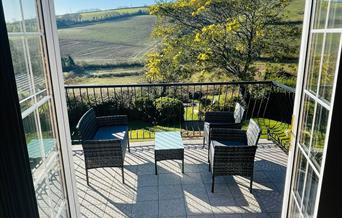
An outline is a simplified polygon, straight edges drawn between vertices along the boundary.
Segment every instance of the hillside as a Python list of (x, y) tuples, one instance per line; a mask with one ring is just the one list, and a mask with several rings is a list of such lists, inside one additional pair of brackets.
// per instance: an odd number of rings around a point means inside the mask
[(72, 56), (76, 62), (103, 64), (110, 64), (120, 62), (136, 62), (142, 61), (145, 52), (153, 48), (155, 43), (151, 38), (151, 32), (156, 20), (155, 16), (147, 15), (124, 17), (113, 21), (97, 22), (93, 24), (78, 27), (62, 29), (58, 30), (60, 41), (62, 56)]

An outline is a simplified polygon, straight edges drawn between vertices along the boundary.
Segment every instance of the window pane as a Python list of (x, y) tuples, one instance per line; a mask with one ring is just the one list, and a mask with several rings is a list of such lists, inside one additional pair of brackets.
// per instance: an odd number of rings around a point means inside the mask
[(302, 113), (302, 120), (300, 130), (300, 141), (299, 139), (300, 144), (302, 144), (307, 151), (310, 145), (311, 134), (313, 121), (314, 111), (315, 103), (311, 98), (306, 95), (305, 94), (304, 105), (304, 109)]
[(300, 213), (298, 208), (292, 196), (291, 199), (289, 214), (289, 218), (296, 218), (300, 217)]
[(310, 51), (308, 62), (308, 66), (307, 73), (308, 71), (307, 85), (307, 89), (313, 92), (314, 93), (316, 93), (319, 73), (320, 67), (321, 56), (323, 41), (323, 34), (321, 33), (314, 33), (316, 34), (312, 34), (312, 39), (310, 43), (310, 48), (309, 53)]
[(335, 1), (331, 1), (330, 6), (329, 19), (328, 24), (328, 28), (342, 28), (342, 2), (334, 0)]
[(20, 7), (19, 0), (3, 0), (2, 2), (4, 10), (5, 17), (7, 30), (9, 32), (22, 32), (22, 19)]
[(309, 168), (306, 182), (305, 187), (305, 191), (303, 205), (302, 209), (305, 214), (310, 217), (313, 217), (315, 204), (316, 200), (316, 196), (318, 185), (318, 178), (311, 167), (309, 165)]
[(297, 156), (298, 154), (297, 159), (295, 167), (295, 178), (294, 183), (293, 190), (299, 202), (302, 197), (303, 186), (304, 184), (305, 174), (307, 162), (305, 158), (298, 149)]
[(36, 0), (24, 0), (23, 2), (22, 0), (23, 8), (23, 13), (26, 31), (27, 32), (37, 32), (39, 31), (38, 24), (36, 9)]
[(54, 137), (51, 121), (52, 123), (52, 118), (50, 114), (50, 105), (49, 103), (45, 103), (45, 104), (40, 107), (39, 107), (38, 111), (39, 111), (40, 124), (41, 126), (42, 134), (44, 146), (45, 157), (48, 157), (50, 153), (57, 150), (56, 147), (56, 142), (55, 135)]
[(329, 102), (330, 102), (332, 94), (332, 89), (334, 78), (336, 67), (336, 62), (338, 58), (339, 47), (340, 41), (340, 34), (338, 33), (331, 33), (326, 35), (326, 41), (325, 45), (323, 62), (321, 74), (320, 88), (319, 95), (320, 97)]
[(57, 155), (57, 158), (53, 162), (54, 164), (49, 171), (48, 176), (49, 186), (50, 190), (49, 194), (51, 201), (51, 206), (54, 210), (54, 214), (57, 214), (59, 209), (60, 209), (60, 206), (64, 200), (65, 199), (62, 178), (61, 173), (61, 169), (59, 161)]
[[(29, 96), (33, 94), (31, 79), (28, 70), (25, 52), (24, 45), (24, 39), (21, 37), (10, 37), (9, 39), (12, 59), (15, 76), (17, 87), (19, 99), (21, 101)], [(29, 107), (33, 104), (32, 99), (29, 99), (22, 102), (21, 103), (21, 110), (23, 111)]]
[(317, 105), (317, 109), (316, 114), (314, 131), (313, 136), (312, 146), (310, 154), (311, 158), (313, 162), (317, 167), (319, 169), (321, 164), (322, 158), (323, 148), (324, 150), (325, 138), (327, 129), (327, 125), (329, 113), (329, 111), (320, 105)]
[(328, 1), (324, 0), (317, 0), (316, 3), (315, 8), (314, 21), (313, 28), (316, 29), (323, 29), (325, 26), (326, 19), (328, 6)]
[(45, 178), (44, 178), (40, 184), (37, 184), (35, 188), (36, 190), (37, 206), (38, 204), (39, 217), (53, 217), (52, 214), (52, 210), (50, 200), (48, 193), (49, 193), (49, 188)]
[(44, 54), (43, 53), (41, 41), (41, 37), (39, 36), (29, 36), (27, 40), (28, 45), (29, 49), (29, 53), (32, 67), (32, 71), (34, 79), (34, 81), (35, 91), (38, 92), (47, 88), (46, 86), (46, 82), (45, 75), (46, 75), (44, 62), (43, 61)]
[(37, 119), (35, 113), (32, 113), (24, 119), (23, 120), (23, 125), (25, 133), (28, 152), (30, 163), (31, 168), (32, 172), (33, 172), (38, 169), (42, 162), (41, 149), (41, 141), (39, 138), (38, 134)]

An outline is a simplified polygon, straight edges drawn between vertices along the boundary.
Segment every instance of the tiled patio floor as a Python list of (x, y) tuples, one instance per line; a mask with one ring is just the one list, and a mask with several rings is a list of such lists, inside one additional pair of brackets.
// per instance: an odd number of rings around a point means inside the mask
[(153, 142), (145, 143), (131, 143), (131, 153), (126, 152), (125, 185), (121, 181), (121, 170), (117, 168), (109, 168), (89, 170), (90, 188), (86, 184), (84, 165), (82, 150), (80, 146), (74, 146), (74, 160), (77, 182), (79, 199), (81, 206), (81, 213), (83, 217), (135, 217), (139, 218), (170, 217), (260, 217), (280, 217), (286, 168), (287, 156), (280, 148), (264, 140), (260, 140), (257, 152), (255, 166), (253, 193), (248, 192), (249, 179), (237, 176), (216, 177), (215, 193), (210, 193), (211, 181), (211, 176), (208, 171), (207, 156), (207, 149), (202, 149), (201, 140), (192, 141), (184, 141), (185, 147), (185, 173), (181, 174), (181, 161), (170, 161), (158, 162), (158, 176), (154, 175), (154, 163)]

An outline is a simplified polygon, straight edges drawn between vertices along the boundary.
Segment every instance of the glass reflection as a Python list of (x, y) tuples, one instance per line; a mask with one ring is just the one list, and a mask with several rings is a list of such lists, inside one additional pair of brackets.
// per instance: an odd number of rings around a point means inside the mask
[(42, 49), (41, 38), (40, 36), (31, 36), (27, 38), (28, 48), (29, 46), (29, 52), (34, 80), (35, 91), (38, 92), (47, 88), (46, 86), (46, 82), (45, 75), (46, 75), (44, 62), (43, 61), (44, 54)]
[(39, 32), (38, 23), (36, 4), (36, 0), (24, 0), (23, 2), (22, 0), (23, 8), (23, 15), (24, 19), (25, 27), (26, 32)]
[(323, 42), (323, 34), (321, 33), (314, 33), (313, 35), (312, 33), (312, 38), (309, 51), (310, 52), (308, 62), (308, 66), (307, 73), (308, 71), (307, 85), (307, 89), (313, 93), (315, 94), (317, 91), (317, 86), (319, 75), (320, 67), (321, 57)]
[(52, 127), (51, 107), (49, 102), (47, 102), (38, 109), (42, 134), (44, 146), (44, 149), (45, 157), (49, 157), (48, 156), (51, 152), (56, 151), (56, 142)]
[(315, 103), (311, 98), (306, 95), (305, 94), (304, 103), (304, 109), (302, 113), (302, 119), (300, 131), (300, 136), (299, 140), (300, 144), (302, 144), (304, 149), (307, 151), (310, 145), (311, 134), (313, 121), (314, 111)]
[(38, 169), (38, 168), (42, 163), (42, 161), (41, 140), (39, 139), (38, 130), (37, 120), (36, 113), (32, 113), (23, 119), (23, 125), (25, 133), (27, 148), (32, 172), (33, 172)]
[(328, 21), (328, 28), (342, 28), (342, 2), (340, 1), (334, 0), (330, 2), (329, 20)]
[(320, 87), (319, 96), (328, 102), (331, 100), (333, 84), (336, 67), (336, 63), (338, 56), (340, 40), (340, 34), (338, 33), (331, 33), (326, 35), (326, 41), (325, 45), (323, 61), (321, 73)]
[(7, 30), (9, 32), (22, 32), (22, 18), (19, 0), (2, 0), (3, 8), (7, 10), (4, 10), (5, 17)]
[(310, 153), (310, 156), (312, 160), (315, 165), (319, 169), (321, 164), (323, 151), (324, 149), (326, 132), (327, 130), (327, 125), (329, 113), (329, 111), (320, 105), (318, 105), (317, 108), (316, 114), (314, 131), (312, 145)]
[(316, 29), (321, 29), (325, 27), (327, 13), (329, 2), (330, 1), (322, 0), (318, 0), (316, 1), (315, 10), (313, 25), (313, 28)]
[[(13, 65), (17, 87), (19, 99), (21, 101), (25, 99), (33, 94), (33, 89), (31, 80), (30, 75), (28, 69), (27, 61), (25, 51), (24, 42), (24, 38), (22, 37), (9, 37), (10, 46)], [(33, 104), (32, 99), (28, 99), (22, 102), (21, 103), (21, 108), (23, 112), (25, 110)]]
[(297, 153), (297, 159), (295, 167), (296, 167), (294, 184), (293, 189), (295, 194), (299, 202), (302, 197), (303, 188), (304, 184), (305, 175), (307, 162), (305, 158), (301, 153), (299, 150)]
[(305, 191), (302, 208), (304, 213), (305, 214), (309, 217), (313, 217), (316, 199), (316, 195), (318, 186), (318, 178), (316, 174), (314, 173), (313, 169), (309, 166), (305, 187)]

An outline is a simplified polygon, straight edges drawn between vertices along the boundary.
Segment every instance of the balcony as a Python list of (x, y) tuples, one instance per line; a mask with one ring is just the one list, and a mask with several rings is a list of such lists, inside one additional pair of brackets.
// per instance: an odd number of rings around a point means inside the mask
[(252, 195), (249, 191), (249, 179), (238, 176), (216, 177), (215, 193), (211, 193), (211, 175), (208, 171), (207, 148), (202, 148), (202, 140), (184, 140), (185, 148), (185, 173), (181, 174), (181, 161), (163, 161), (157, 164), (159, 175), (154, 175), (154, 162), (153, 141), (143, 142), (136, 142), (131, 144), (131, 153), (126, 153), (125, 165), (125, 174), (126, 184), (122, 184), (120, 168), (112, 168), (94, 169), (89, 171), (90, 186), (87, 186), (86, 181), (82, 148), (78, 145), (73, 146), (73, 152), (79, 200), (81, 205), (81, 213), (83, 217), (149, 217), (230, 217), (280, 217), (287, 162), (287, 154), (271, 141), (260, 139), (258, 147), (255, 162), (254, 182)]
[[(73, 151), (79, 200), (81, 205), (81, 212), (83, 217), (280, 217), (287, 162), (287, 151), (289, 144), (289, 133), (293, 104), (294, 92), (292, 88), (270, 81), (256, 82), (187, 83), (126, 85), (116, 85), (100, 86), (96, 85), (72, 86), (66, 86), (66, 90), (70, 122), (73, 140)], [(245, 123), (251, 118), (255, 119), (262, 128), (262, 134), (258, 146), (255, 162), (253, 193), (248, 192), (249, 179), (239, 176), (216, 177), (215, 193), (211, 193), (211, 175), (208, 171), (207, 148), (202, 146), (203, 124), (204, 115), (205, 111), (224, 110), (232, 110), (233, 102), (240, 101), (246, 109), (245, 116)], [(89, 169), (90, 187), (86, 182), (83, 153), (77, 133), (74, 128), (76, 123), (86, 109), (93, 106), (100, 115), (119, 114), (127, 114), (129, 118), (129, 137), (131, 141), (131, 153), (126, 152), (125, 163), (125, 175), (126, 183), (122, 184), (120, 168)], [(185, 173), (181, 174), (181, 161), (163, 161), (158, 164), (159, 175), (154, 175), (154, 135), (156, 131), (167, 131), (176, 130), (181, 132), (185, 147)], [(157, 117), (150, 117), (142, 119), (144, 115), (136, 102), (140, 97), (155, 98), (166, 96), (180, 99), (184, 107), (184, 113), (179, 121), (172, 125), (161, 124), (155, 123)]]

